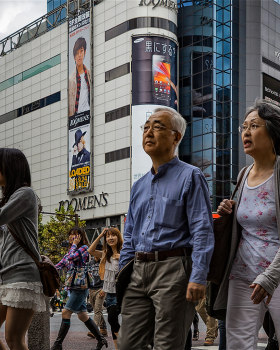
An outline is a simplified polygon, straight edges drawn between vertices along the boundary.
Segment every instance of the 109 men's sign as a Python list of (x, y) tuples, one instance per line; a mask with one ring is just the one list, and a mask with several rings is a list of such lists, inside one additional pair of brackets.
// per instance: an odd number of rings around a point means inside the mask
[(159, 6), (168, 8), (177, 12), (178, 11), (178, 7), (176, 2), (172, 0), (140, 0), (139, 6), (153, 6), (153, 8), (159, 7), (161, 7)]

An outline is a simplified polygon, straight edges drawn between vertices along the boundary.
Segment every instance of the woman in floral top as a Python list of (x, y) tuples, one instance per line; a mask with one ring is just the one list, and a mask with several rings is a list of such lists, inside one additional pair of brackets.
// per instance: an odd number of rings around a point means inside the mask
[[(68, 332), (70, 327), (70, 321), (72, 313), (77, 313), (78, 318), (84, 323), (91, 333), (93, 333), (98, 342), (95, 350), (101, 350), (104, 345), (108, 347), (106, 339), (101, 335), (97, 326), (92, 319), (88, 316), (86, 306), (86, 301), (88, 294), (88, 289), (83, 289), (76, 287), (69, 287), (70, 296), (62, 312), (62, 320), (59, 332), (56, 340), (51, 350), (62, 350), (62, 343)], [(65, 268), (69, 271), (75, 266), (83, 266), (88, 260), (89, 255), (87, 251), (88, 249), (88, 242), (85, 231), (81, 228), (75, 227), (69, 231), (69, 243), (70, 247), (68, 252), (56, 266), (58, 270)]]
[[(241, 236), (234, 258), (230, 265), (226, 326), (227, 342), (227, 349), (253, 350), (257, 349), (258, 332), (262, 324), (266, 310), (268, 309), (274, 322), (278, 341), (280, 340), (280, 240), (279, 236), (280, 224), (279, 194), (280, 154), (280, 108), (273, 104), (265, 101), (257, 101), (254, 106), (248, 109), (243, 124), (239, 127), (245, 154), (253, 157), (254, 163), (247, 168), (239, 190), (239, 194), (234, 211), (234, 215), (240, 228)], [(225, 199), (218, 208), (218, 214), (223, 215), (231, 213), (235, 202)], [(233, 241), (238, 242), (238, 228), (233, 233)]]

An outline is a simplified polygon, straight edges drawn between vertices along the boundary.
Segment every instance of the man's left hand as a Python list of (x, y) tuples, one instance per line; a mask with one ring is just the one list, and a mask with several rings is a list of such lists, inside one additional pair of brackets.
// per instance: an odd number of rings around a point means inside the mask
[(188, 284), (186, 297), (188, 302), (196, 302), (204, 298), (206, 289), (206, 286), (204, 285), (192, 282), (189, 282)]

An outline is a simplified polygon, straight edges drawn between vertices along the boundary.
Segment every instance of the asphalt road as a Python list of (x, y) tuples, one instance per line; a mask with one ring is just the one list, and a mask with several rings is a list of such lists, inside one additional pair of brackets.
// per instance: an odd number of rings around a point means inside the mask
[[(63, 350), (94, 350), (96, 345), (96, 341), (86, 335), (88, 331), (84, 324), (80, 321), (74, 313), (71, 319), (71, 327), (69, 332), (64, 342), (63, 346)], [(193, 346), (192, 349), (203, 350), (218, 350), (219, 336), (216, 340), (214, 346), (203, 346), (204, 338), (205, 338), (206, 328), (201, 318), (199, 322), (200, 337), (198, 341), (193, 342)], [(50, 318), (51, 344), (55, 341), (60, 325), (61, 321), (61, 313), (57, 312)], [(263, 330), (261, 330), (259, 336), (258, 350), (264, 350), (266, 346), (266, 340), (267, 338)], [(110, 331), (108, 331), (108, 348), (102, 348), (105, 350), (114, 350), (114, 347)], [(0, 329), (0, 339), (3, 340), (4, 338), (4, 325)], [(107, 322), (107, 314), (104, 310), (104, 315), (106, 322)], [(89, 314), (93, 317), (93, 313)], [(107, 324), (109, 330), (110, 328), (108, 324)]]

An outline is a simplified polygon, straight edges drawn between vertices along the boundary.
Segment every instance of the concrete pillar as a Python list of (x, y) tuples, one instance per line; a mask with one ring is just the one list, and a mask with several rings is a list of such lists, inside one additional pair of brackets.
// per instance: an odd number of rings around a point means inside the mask
[(46, 305), (46, 311), (41, 313), (35, 313), (28, 331), (28, 350), (50, 350), (50, 303), (50, 299), (47, 297), (45, 297)]

